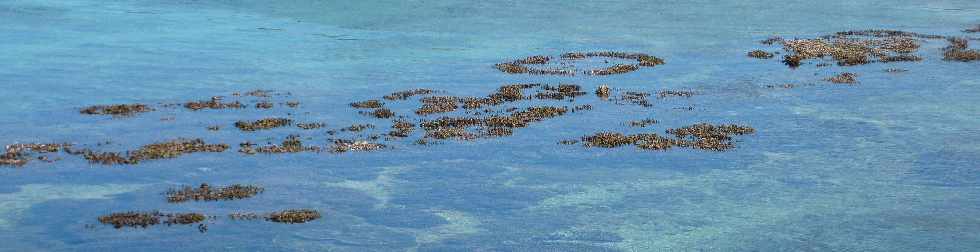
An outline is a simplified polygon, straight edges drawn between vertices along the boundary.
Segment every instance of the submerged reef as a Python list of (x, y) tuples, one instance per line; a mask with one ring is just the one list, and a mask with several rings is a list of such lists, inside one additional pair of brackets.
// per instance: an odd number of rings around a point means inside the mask
[(630, 121), (628, 124), (632, 127), (646, 127), (653, 124), (657, 124), (658, 122), (657, 120), (653, 119), (642, 119), (644, 120), (640, 120)]
[(381, 108), (384, 104), (378, 100), (365, 100), (367, 101), (354, 102), (349, 104), (351, 107), (360, 109), (377, 108)]
[(970, 28), (963, 30), (963, 32), (968, 33), (976, 33), (980, 32), (980, 24), (976, 24)]
[(943, 49), (944, 61), (955, 61), (966, 62), (980, 60), (980, 50), (973, 49), (969, 49), (968, 40), (964, 38), (949, 38), (948, 41), (949, 45)]
[(704, 150), (721, 151), (734, 148), (734, 144), (731, 140), (732, 136), (750, 134), (754, 134), (756, 129), (746, 126), (731, 124), (724, 124), (716, 125), (705, 123), (701, 123), (683, 127), (668, 129), (667, 133), (673, 135), (681, 142), (681, 146)]
[(226, 103), (222, 102), (223, 98), (219, 96), (214, 96), (210, 100), (200, 101), (193, 101), (184, 103), (184, 107), (191, 110), (195, 111), (205, 109), (237, 109), (242, 108), (245, 106), (237, 101)]
[(255, 104), (255, 107), (258, 109), (270, 109), (274, 107), (274, 104), (270, 102), (266, 101), (262, 101)]
[(301, 129), (307, 130), (318, 129), (326, 126), (326, 124), (324, 123), (299, 123), (295, 125)]
[(584, 72), (589, 75), (608, 75), (626, 73), (638, 70), (640, 68), (636, 65), (620, 64), (601, 69), (594, 69)]
[(771, 53), (761, 50), (753, 50), (755, 51), (750, 51), (747, 55), (748, 57), (764, 59), (768, 59), (773, 57), (775, 56)]
[(385, 145), (362, 140), (338, 139), (334, 140), (333, 144), (330, 148), (330, 151), (334, 153), (340, 153), (352, 151), (371, 151), (383, 149), (386, 147)]
[[(857, 31), (846, 31), (811, 39), (794, 39), (790, 40), (771, 38), (762, 43), (771, 45), (779, 43), (787, 53), (782, 60), (784, 64), (794, 68), (802, 65), (805, 61), (813, 59), (828, 59), (840, 66), (851, 66), (879, 62), (883, 63), (907, 61), (921, 61), (922, 57), (912, 54), (917, 52), (923, 43), (933, 40), (946, 38), (943, 36), (891, 30), (859, 30)], [(765, 57), (764, 51), (752, 51), (749, 56)]]
[(681, 90), (662, 90), (657, 93), (657, 97), (659, 98), (674, 97), (691, 97), (697, 94), (693, 91)]
[(603, 99), (607, 99), (609, 97), (611, 90), (609, 86), (605, 85), (600, 85), (596, 90), (594, 93), (599, 97)]
[(509, 62), (501, 63), (494, 65), (498, 70), (505, 73), (516, 74), (550, 75), (574, 75), (573, 71), (561, 69), (542, 69), (529, 67), (526, 65), (538, 65), (547, 64), (551, 59), (550, 57), (537, 55), (539, 56), (530, 56), (526, 58)]
[(408, 90), (395, 92), (384, 96), (383, 98), (387, 100), (405, 100), (412, 96), (421, 95), (425, 95), (433, 93), (435, 91), (428, 89), (411, 89), (413, 90)]
[[(731, 137), (737, 135), (751, 134), (755, 131), (752, 127), (737, 125), (716, 125), (705, 123), (701, 123), (678, 128), (669, 129), (665, 132), (673, 137), (661, 136), (655, 133), (644, 133), (628, 135), (616, 132), (601, 132), (582, 137), (581, 142), (587, 147), (614, 148), (629, 145), (633, 145), (640, 149), (653, 150), (666, 150), (676, 147), (680, 147), (714, 151), (723, 151), (735, 148)], [(567, 140), (562, 144), (574, 144), (573, 140)]]
[(109, 165), (116, 164), (137, 164), (145, 160), (165, 159), (178, 157), (180, 155), (199, 152), (222, 152), (230, 147), (226, 144), (207, 144), (201, 139), (179, 139), (146, 145), (134, 151), (130, 151), (125, 153), (111, 152), (96, 152), (89, 150), (76, 151), (75, 154), (80, 154), (92, 163), (96, 163)]
[(115, 105), (97, 105), (84, 108), (80, 110), (80, 113), (90, 115), (102, 115), (125, 116), (130, 116), (134, 115), (138, 113), (143, 113), (152, 111), (154, 110), (147, 105), (143, 104), (119, 104)]
[(292, 120), (285, 118), (265, 118), (260, 120), (252, 121), (237, 121), (234, 125), (239, 129), (243, 131), (252, 131), (268, 129), (276, 128), (286, 126), (292, 124)]
[(608, 99), (618, 105), (636, 105), (644, 107), (653, 107), (652, 103), (648, 99), (651, 95), (650, 93), (634, 91), (624, 91), (619, 93), (619, 95), (610, 99)]
[(441, 113), (452, 112), (458, 108), (459, 99), (457, 97), (447, 96), (433, 96), (431, 97), (425, 97), (420, 100), (422, 102), (422, 106), (414, 112), (419, 115), (427, 115)]
[[(69, 151), (71, 146), (70, 144), (39, 144), (35, 143), (33, 144), (14, 144), (5, 146), (5, 150), (0, 156), (0, 166), (21, 166), (26, 164), (33, 158), (32, 155), (37, 154), (54, 153), (62, 150)], [(47, 156), (39, 156), (35, 159), (51, 162)]]
[(249, 198), (263, 192), (265, 189), (259, 186), (235, 184), (229, 186), (213, 188), (209, 185), (205, 183), (197, 187), (185, 186), (178, 189), (169, 189), (166, 194), (168, 202), (175, 203), (190, 201), (206, 201), (229, 200), (233, 200)]
[(319, 212), (315, 210), (309, 209), (290, 209), (271, 213), (266, 219), (273, 222), (294, 224), (295, 223), (305, 223), (314, 220), (319, 219), (321, 216)]
[(392, 130), (388, 134), (388, 136), (395, 137), (404, 138), (402, 137), (407, 137), (414, 131), (415, 125), (414, 123), (399, 120), (394, 122), (392, 126)]
[(531, 65), (545, 65), (552, 61), (551, 57), (541, 55), (533, 56), (518, 60), (496, 64), (495, 68), (502, 72), (512, 74), (553, 75), (575, 75), (576, 71), (574, 65), (574, 61), (588, 58), (599, 57), (612, 58), (626, 60), (635, 60), (637, 63), (627, 64), (618, 64), (611, 66), (598, 69), (592, 69), (580, 71), (588, 75), (606, 75), (626, 73), (638, 70), (641, 67), (651, 67), (666, 63), (663, 59), (645, 54), (641, 53), (633, 53), (606, 51), (599, 51), (595, 52), (571, 52), (560, 55), (560, 59), (563, 60), (563, 68), (546, 68), (534, 67)]
[(857, 74), (846, 72), (834, 76), (827, 79), (826, 80), (833, 83), (842, 84), (853, 84), (857, 82), (856, 78)]
[[(116, 212), (98, 217), (98, 221), (103, 224), (112, 226), (117, 229), (125, 227), (144, 228), (160, 224), (173, 225), (187, 225), (201, 222), (197, 227), (202, 234), (208, 230), (207, 224), (201, 223), (208, 219), (216, 219), (217, 217), (194, 212), (186, 213), (165, 213), (158, 211), (127, 211), (125, 212)], [(264, 188), (259, 186), (236, 184), (224, 187), (212, 187), (205, 183), (197, 187), (186, 186), (175, 189), (169, 189), (166, 194), (168, 203), (178, 203), (190, 201), (206, 201), (235, 200), (249, 198), (263, 192)], [(244, 212), (238, 212), (227, 215), (231, 220), (254, 220), (263, 218), (271, 222), (290, 223), (304, 223), (321, 218), (319, 211), (309, 209), (291, 209), (265, 214), (259, 214)]]
[(241, 147), (240, 152), (248, 154), (263, 153), (284, 153), (313, 152), (320, 152), (321, 148), (318, 146), (305, 146), (298, 135), (289, 135), (280, 145), (272, 144), (252, 149), (252, 145), (246, 144), (242, 144)]
[[(501, 115), (494, 115), (482, 117), (477, 116), (463, 117), (442, 117), (435, 120), (427, 121), (423, 121), (420, 125), (426, 132), (426, 138), (443, 139), (448, 139), (471, 140), (479, 138), (505, 136), (513, 134), (513, 128), (521, 128), (526, 127), (531, 123), (554, 117), (560, 116), (568, 112), (568, 108), (562, 107), (543, 106), (541, 107), (530, 107), (523, 110), (514, 111), (509, 114)], [(475, 130), (467, 130), (471, 127), (475, 127)]]
[(546, 85), (542, 86), (542, 90), (535, 94), (534, 97), (538, 99), (546, 99), (563, 100), (567, 98), (574, 98), (580, 96), (586, 95), (588, 93), (581, 91), (582, 87), (578, 85), (572, 84), (560, 84), (556, 87)]
[(564, 59), (569, 59), (574, 60), (595, 57), (602, 57), (623, 59), (636, 60), (640, 66), (648, 66), (650, 67), (665, 64), (664, 60), (660, 58), (646, 54), (640, 53), (633, 53), (609, 51), (597, 51), (595, 52), (572, 52), (560, 55)]
[(394, 117), (395, 115), (396, 114), (389, 109), (385, 108), (379, 108), (369, 112), (360, 112), (360, 113), (372, 116), (372, 117), (384, 119)]
[(201, 222), (207, 219), (205, 215), (198, 213), (162, 213), (158, 211), (143, 212), (135, 211), (123, 212), (113, 213), (99, 217), (98, 221), (107, 225), (111, 225), (117, 229), (125, 227), (135, 227), (146, 228), (150, 226), (161, 224), (165, 224), (169, 225), (180, 224), (186, 225)]

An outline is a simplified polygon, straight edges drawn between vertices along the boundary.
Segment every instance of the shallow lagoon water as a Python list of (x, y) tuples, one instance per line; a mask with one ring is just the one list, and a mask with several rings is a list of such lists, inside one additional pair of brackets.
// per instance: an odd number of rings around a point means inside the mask
[[(932, 34), (965, 36), (959, 31), (979, 22), (980, 4), (974, 1), (836, 1), (816, 5), (803, 1), (717, 3), (713, 1), (567, 1), (560, 4), (542, 2), (398, 1), (351, 3), (328, 1), (88, 1), (13, 0), (0, 3), (0, 50), (0, 98), (0, 134), (5, 143), (32, 142), (112, 143), (106, 147), (121, 150), (176, 137), (194, 137), (236, 145), (241, 139), (279, 141), (288, 133), (314, 134), (296, 129), (243, 133), (230, 126), (235, 121), (284, 114), (284, 108), (243, 112), (160, 110), (130, 118), (93, 117), (76, 113), (83, 106), (116, 103), (174, 103), (260, 88), (289, 92), (307, 114), (294, 114), (295, 121), (325, 121), (331, 128), (374, 120), (358, 114), (346, 104), (416, 87), (444, 90), (455, 95), (484, 95), (507, 82), (576, 83), (588, 88), (603, 84), (630, 90), (690, 89), (702, 93), (696, 97), (658, 100), (652, 110), (631, 106), (598, 106), (587, 115), (556, 118), (516, 130), (513, 137), (417, 146), (402, 142), (383, 152), (332, 154), (245, 155), (232, 151), (216, 154), (194, 154), (131, 166), (95, 166), (73, 156), (54, 163), (34, 162), (20, 168), (0, 168), (0, 234), (8, 251), (63, 250), (204, 250), (459, 251), (482, 250), (639, 251), (664, 250), (776, 250), (967, 251), (980, 247), (980, 145), (977, 64), (940, 61), (942, 41), (926, 45), (920, 52), (924, 62), (817, 68), (811, 65), (792, 70), (777, 62), (744, 57), (768, 36), (807, 37), (854, 29), (895, 29)], [(608, 129), (638, 132), (623, 123), (645, 118), (662, 121), (649, 129), (656, 131), (697, 122), (742, 123), (756, 127), (756, 135), (739, 137), (736, 150), (717, 153), (682, 149), (664, 152), (557, 145), (557, 141)], [(666, 59), (668, 64), (621, 75), (571, 77), (506, 75), (491, 67), (496, 63), (525, 56), (589, 50), (641, 51)], [(272, 211), (284, 208), (317, 208), (325, 217), (311, 223), (290, 225), (217, 219), (203, 235), (190, 225), (117, 230), (97, 223), (97, 215), (129, 210), (196, 211), (218, 216), (241, 210)], [(167, 204), (162, 195), (167, 188), (205, 182), (215, 184), (250, 183), (265, 186), (266, 193), (240, 201)], [(859, 85), (828, 85), (820, 80), (843, 70), (859, 73)], [(786, 83), (815, 83), (792, 89), (766, 89), (759, 86)], [(905, 73), (885, 73), (884, 68), (907, 68)], [(208, 125), (223, 125), (217, 133), (204, 130)]]

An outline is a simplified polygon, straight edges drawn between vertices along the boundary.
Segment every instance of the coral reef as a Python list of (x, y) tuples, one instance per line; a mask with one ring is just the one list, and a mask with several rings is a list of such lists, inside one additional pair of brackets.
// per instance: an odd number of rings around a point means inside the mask
[[(111, 225), (117, 229), (125, 227), (138, 227), (145, 228), (163, 223), (168, 225), (181, 224), (191, 224), (201, 222), (207, 219), (205, 215), (198, 213), (178, 213), (174, 214), (166, 213), (162, 213), (158, 211), (144, 212), (132, 211), (130, 212), (125, 212), (113, 213), (98, 217), (99, 222), (107, 225)], [(161, 222), (162, 217), (164, 220)]]
[(281, 127), (286, 126), (292, 124), (292, 120), (285, 118), (265, 118), (260, 120), (252, 121), (237, 121), (234, 125), (239, 129), (243, 131), (252, 131), (269, 129)]
[[(7, 166), (21, 166), (27, 164), (31, 158), (33, 153), (34, 154), (55, 153), (61, 150), (69, 151), (71, 146), (70, 144), (43, 144), (34, 143), (30, 144), (14, 144), (5, 146), (5, 150), (0, 156), (0, 166), (6, 165)], [(39, 156), (37, 159), (50, 162), (47, 156)]]
[(748, 57), (764, 59), (768, 59), (773, 57), (775, 56), (771, 53), (761, 50), (753, 50), (755, 51), (750, 51), (747, 55)]
[(144, 104), (118, 104), (116, 105), (99, 105), (87, 107), (80, 110), (80, 113), (84, 114), (93, 115), (102, 115), (125, 116), (130, 116), (134, 115), (138, 113), (143, 113), (153, 111), (153, 109), (148, 106)]
[(633, 145), (640, 149), (651, 150), (666, 150), (676, 147), (683, 147), (703, 150), (718, 151), (723, 151), (735, 148), (731, 136), (755, 133), (752, 127), (736, 125), (715, 125), (704, 123), (700, 123), (679, 128), (668, 129), (666, 133), (674, 137), (670, 138), (651, 133), (646, 133), (627, 135), (616, 132), (601, 132), (580, 138), (584, 146), (589, 147), (614, 148), (629, 145)]
[(857, 74), (846, 72), (834, 76), (827, 79), (826, 80), (833, 83), (844, 84), (853, 84), (857, 82), (856, 78)]
[(693, 91), (681, 90), (663, 90), (658, 92), (657, 96), (658, 98), (675, 97), (691, 97), (697, 94)]
[(628, 124), (632, 127), (646, 127), (653, 124), (657, 124), (658, 122), (657, 120), (647, 118), (649, 119), (638, 120), (634, 121), (630, 121)]
[(968, 40), (964, 38), (954, 38), (948, 38), (949, 45), (943, 49), (943, 60), (948, 61), (957, 61), (966, 62), (980, 60), (980, 51), (973, 49), (969, 49)]
[(334, 153), (340, 153), (352, 151), (368, 151), (379, 150), (385, 148), (386, 146), (382, 144), (367, 142), (369, 141), (357, 140), (339, 139), (334, 141), (333, 145), (330, 147), (330, 151)]
[(389, 100), (405, 100), (410, 97), (418, 95), (425, 95), (433, 93), (435, 91), (428, 89), (411, 89), (413, 90), (400, 91), (392, 93), (383, 97), (384, 99)]
[(319, 212), (315, 210), (309, 209), (292, 209), (271, 213), (266, 219), (273, 222), (286, 223), (294, 224), (295, 223), (305, 223), (314, 220), (319, 219), (321, 216)]
[(235, 184), (229, 186), (212, 188), (209, 184), (204, 183), (197, 187), (185, 186), (178, 189), (171, 189), (166, 192), (168, 202), (175, 203), (190, 201), (205, 201), (232, 200), (249, 198), (263, 192), (264, 188), (258, 186)]
[(223, 98), (219, 96), (216, 96), (206, 101), (193, 101), (184, 103), (184, 107), (191, 110), (195, 111), (205, 109), (235, 109), (245, 107), (240, 102), (236, 101), (228, 103), (222, 103)]
[(418, 115), (424, 115), (422, 116), (433, 114), (451, 112), (457, 109), (458, 107), (459, 98), (451, 96), (435, 96), (431, 97), (425, 97), (421, 99), (422, 104), (421, 108), (418, 109), (414, 112)]
[(201, 139), (178, 139), (165, 142), (157, 143), (146, 145), (134, 151), (130, 151), (124, 154), (113, 152), (108, 152), (100, 153), (89, 150), (85, 150), (77, 152), (92, 163), (96, 163), (108, 165), (117, 164), (137, 164), (142, 161), (147, 160), (163, 159), (174, 158), (184, 154), (200, 152), (224, 152), (229, 146), (226, 144), (207, 144)]

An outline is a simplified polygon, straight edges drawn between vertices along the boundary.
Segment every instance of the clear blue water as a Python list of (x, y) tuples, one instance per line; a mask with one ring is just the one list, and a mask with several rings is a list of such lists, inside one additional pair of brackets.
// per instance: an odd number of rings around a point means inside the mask
[[(631, 90), (694, 89), (703, 95), (660, 101), (652, 109), (624, 106), (598, 106), (586, 116), (561, 117), (516, 130), (513, 137), (419, 147), (397, 142), (390, 151), (341, 154), (305, 153), (284, 155), (198, 154), (132, 166), (101, 166), (71, 156), (55, 163), (33, 162), (21, 168), (0, 167), (0, 251), (126, 250), (407, 251), (607, 251), (711, 250), (726, 251), (973, 251), (980, 247), (980, 81), (978, 64), (940, 61), (941, 40), (921, 48), (924, 62), (817, 68), (810, 65), (792, 71), (776, 61), (745, 58), (767, 36), (811, 37), (843, 30), (881, 28), (963, 37), (959, 30), (980, 22), (980, 1), (664, 1), (300, 1), (8, 0), (0, 2), (0, 138), (4, 143), (45, 142), (93, 143), (111, 141), (107, 148), (121, 150), (176, 137), (196, 137), (235, 145), (243, 139), (277, 141), (298, 128), (245, 134), (231, 129), (231, 121), (283, 114), (285, 110), (229, 112), (164, 109), (131, 118), (117, 119), (79, 115), (78, 109), (92, 104), (181, 102), (261, 88), (291, 92), (306, 113), (293, 115), (298, 121), (324, 121), (332, 128), (369, 120), (345, 104), (415, 87), (444, 90), (457, 95), (482, 95), (507, 82), (577, 83), (591, 89), (600, 84)], [(649, 117), (661, 120), (651, 131), (698, 122), (739, 123), (756, 127), (756, 134), (738, 138), (737, 149), (727, 152), (676, 150), (664, 152), (557, 145), (556, 141), (604, 130), (631, 131), (622, 122)], [(524, 56), (586, 50), (640, 51), (667, 59), (667, 65), (603, 78), (506, 75), (491, 67), (498, 62)], [(286, 208), (316, 208), (325, 218), (302, 225), (214, 220), (204, 235), (191, 225), (117, 230), (96, 221), (98, 215), (129, 210), (197, 211), (219, 216), (240, 210), (271, 211)], [(265, 186), (265, 194), (239, 201), (168, 204), (161, 195), (167, 188), (204, 182), (215, 184), (250, 183)], [(820, 80), (842, 70), (860, 74), (859, 85), (830, 85)], [(766, 89), (759, 86), (785, 83), (815, 83), (792, 89)], [(227, 128), (213, 133), (203, 128), (217, 123)], [(893, 66), (910, 70), (896, 74), (882, 71)], [(678, 106), (694, 106), (693, 111), (671, 109)]]

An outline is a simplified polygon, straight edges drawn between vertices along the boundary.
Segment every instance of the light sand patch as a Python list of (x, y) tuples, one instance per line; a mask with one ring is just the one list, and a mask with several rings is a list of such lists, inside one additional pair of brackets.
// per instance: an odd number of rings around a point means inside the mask
[(0, 194), (0, 229), (10, 228), (16, 220), (24, 211), (37, 204), (52, 200), (73, 199), (107, 199), (112, 195), (135, 191), (146, 185), (123, 184), (91, 185), (72, 185), (28, 184), (20, 187), (20, 191), (6, 194)]
[(437, 215), (445, 219), (449, 223), (421, 231), (416, 234), (416, 241), (420, 244), (434, 243), (449, 238), (481, 232), (479, 225), (481, 224), (479, 220), (462, 212), (449, 210), (432, 210), (433, 214)]
[(386, 167), (375, 179), (363, 181), (349, 180), (338, 182), (324, 182), (323, 186), (346, 188), (360, 191), (365, 193), (378, 200), (380, 202), (374, 206), (376, 208), (382, 208), (387, 207), (391, 197), (392, 186), (395, 181), (394, 176), (400, 173), (408, 171), (412, 169), (412, 167), (402, 166), (398, 166), (394, 167)]

